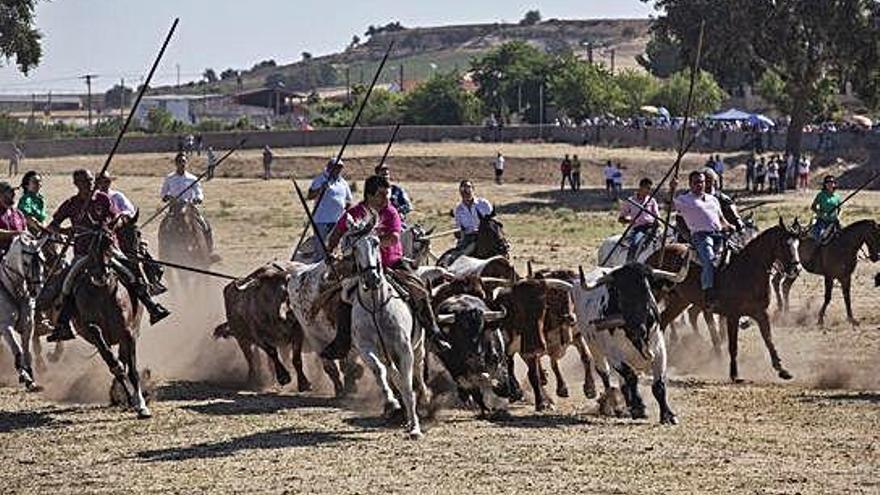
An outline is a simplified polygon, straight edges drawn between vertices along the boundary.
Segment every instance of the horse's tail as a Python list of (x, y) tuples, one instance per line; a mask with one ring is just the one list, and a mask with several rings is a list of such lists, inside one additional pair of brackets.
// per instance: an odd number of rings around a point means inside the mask
[(219, 325), (214, 329), (213, 335), (214, 339), (229, 338), (233, 337), (233, 335), (228, 322), (224, 322)]

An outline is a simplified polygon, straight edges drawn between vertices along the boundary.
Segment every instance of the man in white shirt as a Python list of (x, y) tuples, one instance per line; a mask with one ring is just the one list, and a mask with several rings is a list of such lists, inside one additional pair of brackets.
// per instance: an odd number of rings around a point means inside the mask
[[(331, 232), (341, 217), (352, 204), (353, 200), (351, 189), (342, 174), (345, 165), (343, 161), (333, 158), (328, 163), (323, 172), (312, 181), (307, 194), (307, 199), (317, 201), (313, 211), (313, 219), (318, 229), (318, 234), (326, 243)], [(319, 244), (316, 251), (317, 258), (312, 261), (319, 261), (324, 258), (324, 254)]]
[(606, 193), (609, 199), (612, 199), (616, 197), (616, 192), (615, 177), (619, 172), (617, 168), (614, 165), (611, 160), (608, 160), (603, 170), (604, 177), (605, 179)]
[(472, 251), (475, 246), (477, 235), (480, 225), (480, 216), (484, 217), (490, 215), (493, 211), (493, 206), (488, 200), (474, 196), (474, 184), (469, 180), (466, 179), (460, 182), (459, 190), (461, 197), (461, 201), (454, 210), (455, 225), (459, 230), (458, 235), (458, 242), (456, 248), (459, 252), (459, 255), (467, 254)]
[(505, 159), (502, 153), (499, 151), (496, 158), (494, 162), (495, 180), (496, 184), (502, 184), (502, 178), (504, 171), (505, 163)]
[[(204, 199), (204, 193), (201, 184), (196, 176), (186, 170), (187, 158), (184, 153), (178, 153), (175, 158), (176, 170), (166, 176), (161, 189), (160, 195), (163, 202), (176, 201), (190, 203), (194, 205), (200, 205)], [(212, 229), (202, 214), (200, 208), (195, 208), (197, 221), (205, 233), (212, 259), (218, 259), (214, 252), (214, 246)]]
[(112, 183), (116, 178), (105, 172), (100, 174), (96, 177), (95, 184), (98, 190), (106, 193), (109, 197), (112, 204), (120, 215), (124, 215), (128, 219), (134, 218), (137, 213), (137, 209), (133, 203), (119, 190), (111, 189)]
[(214, 178), (214, 174), (217, 162), (215, 154), (212, 146), (208, 146), (206, 154), (207, 162), (207, 175), (206, 179), (210, 180)]

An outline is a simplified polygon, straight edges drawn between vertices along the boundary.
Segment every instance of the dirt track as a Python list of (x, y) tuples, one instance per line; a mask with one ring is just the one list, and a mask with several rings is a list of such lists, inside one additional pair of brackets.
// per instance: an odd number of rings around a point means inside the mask
[[(369, 399), (341, 403), (329, 398), (328, 385), (312, 355), (307, 356), (307, 373), (320, 390), (306, 394), (272, 388), (257, 393), (237, 391), (244, 376), (244, 363), (232, 341), (212, 342), (210, 332), (223, 319), (218, 282), (206, 281), (200, 293), (166, 296), (176, 313), (169, 322), (142, 331), (141, 364), (153, 371), (157, 384), (152, 421), (137, 421), (131, 413), (105, 406), (109, 374), (95, 353), (80, 342), (67, 348), (63, 362), (41, 377), (48, 390), (41, 394), (25, 394), (14, 382), (7, 350), (0, 352), (0, 481), (4, 493), (134, 492), (455, 493), (880, 493), (880, 380), (880, 313), (872, 280), (878, 267), (862, 262), (855, 287), (856, 314), (863, 320), (860, 330), (845, 325), (837, 288), (826, 331), (814, 326), (822, 282), (814, 276), (803, 276), (795, 286), (794, 316), (774, 327), (777, 347), (796, 380), (783, 384), (774, 376), (756, 330), (742, 332), (740, 370), (749, 383), (731, 386), (726, 380), (726, 356), (714, 357), (704, 331), (699, 339), (690, 336), (674, 351), (670, 402), (683, 422), (678, 427), (660, 427), (649, 387), (641, 388), (651, 418), (646, 421), (601, 418), (594, 403), (583, 398), (576, 355), (571, 351), (564, 364), (573, 398), (558, 401), (557, 411), (535, 414), (530, 403), (513, 407), (511, 419), (495, 422), (477, 419), (472, 411), (446, 409), (428, 427), (424, 441), (410, 442), (399, 429), (383, 427)], [(542, 266), (593, 265), (597, 240), (618, 228), (599, 190), (586, 190), (579, 196), (548, 191), (537, 179), (500, 187), (480, 182), (479, 189), (499, 205), (519, 266), (532, 257)], [(264, 261), (286, 257), (303, 220), (285, 182), (221, 178), (208, 185), (207, 216), (212, 220), (224, 262), (215, 269), (241, 275)], [(416, 219), (445, 228), (456, 185), (432, 182), (407, 184), (419, 207)], [(146, 211), (155, 203), (158, 178), (123, 176), (119, 183)], [(763, 227), (774, 221), (777, 213), (805, 218), (809, 195), (793, 194), (759, 212)], [(846, 220), (879, 216), (880, 194), (867, 192), (852, 203)], [(70, 189), (66, 177), (48, 179), (49, 202), (55, 206)]]

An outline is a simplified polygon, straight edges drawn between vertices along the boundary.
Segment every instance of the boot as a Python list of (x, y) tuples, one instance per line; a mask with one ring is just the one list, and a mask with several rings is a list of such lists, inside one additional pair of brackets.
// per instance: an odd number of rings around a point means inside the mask
[(422, 300), (415, 302), (415, 306), (421, 306), (416, 313), (418, 322), (426, 332), (428, 338), (437, 348), (440, 353), (449, 351), (453, 348), (446, 339), (444, 334), (439, 328), (434, 317), (433, 311), (427, 301)]
[(154, 325), (167, 317), (171, 314), (166, 308), (152, 299), (145, 285), (139, 282), (135, 283), (134, 291), (137, 298), (144, 306), (149, 314), (150, 318), (150, 324)]
[(351, 314), (352, 308), (349, 304), (340, 303), (337, 312), (336, 334), (333, 341), (320, 352), (320, 357), (329, 360), (334, 360), (343, 359), (348, 353), (351, 347)]
[(75, 310), (75, 302), (71, 296), (65, 296), (62, 305), (54, 326), (53, 331), (47, 338), (47, 342), (58, 342), (76, 338), (71, 325), (71, 319)]

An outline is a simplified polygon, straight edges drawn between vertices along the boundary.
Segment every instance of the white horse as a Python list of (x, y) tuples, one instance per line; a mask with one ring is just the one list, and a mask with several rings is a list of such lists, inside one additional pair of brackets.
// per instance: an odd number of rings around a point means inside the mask
[[(0, 265), (0, 331), (12, 351), (20, 382), (30, 391), (37, 391), (41, 388), (36, 384), (32, 367), (32, 355), (30, 347), (34, 330), (35, 301), (42, 287), (43, 279), (41, 256), (41, 248), (48, 238), (38, 240), (29, 233), (25, 232), (14, 238)], [(20, 343), (16, 338), (13, 330), (17, 330), (21, 335)]]
[[(614, 267), (626, 264), (630, 239), (621, 240), (622, 234), (616, 234), (604, 239), (599, 248), (597, 259), (600, 267)], [(652, 254), (660, 249), (663, 242), (662, 229), (658, 228), (654, 234), (644, 240), (637, 250), (634, 262), (644, 263)], [(675, 242), (675, 235), (670, 229), (666, 235), (666, 245)]]
[(349, 287), (356, 284), (356, 290), (343, 290), (343, 297), (347, 298), (352, 306), (352, 338), (354, 345), (373, 372), (384, 395), (386, 414), (394, 415), (402, 408), (389, 383), (389, 377), (399, 391), (407, 421), (407, 429), (411, 438), (418, 438), (422, 436), (417, 410), (416, 395), (417, 390), (420, 404), (426, 404), (429, 398), (429, 392), (424, 381), (425, 351), (424, 330), (417, 324), (415, 316), (409, 306), (387, 279), (380, 258), (380, 240), (372, 231), (377, 219), (373, 217), (360, 225), (351, 227), (343, 239), (343, 250), (353, 252), (355, 263), (356, 276), (349, 280)]

